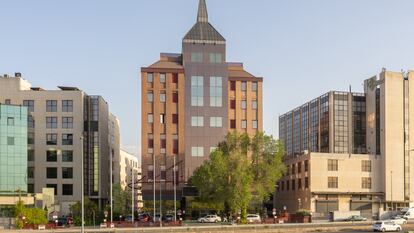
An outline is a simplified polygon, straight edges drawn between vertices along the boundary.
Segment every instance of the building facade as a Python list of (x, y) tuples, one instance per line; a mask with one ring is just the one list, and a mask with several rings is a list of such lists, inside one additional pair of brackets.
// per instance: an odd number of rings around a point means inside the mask
[(194, 170), (202, 164), (208, 158), (210, 153), (225, 136), (230, 131), (246, 132), (252, 135), (262, 130), (262, 78), (256, 77), (244, 70), (242, 63), (230, 63), (226, 61), (226, 40), (208, 21), (208, 16), (205, 0), (200, 0), (198, 11), (197, 22), (183, 38), (181, 54), (175, 54), (161, 53), (160, 60), (147, 67), (141, 68), (142, 118), (141, 142), (142, 146), (143, 193), (145, 201), (153, 199), (154, 193), (161, 188), (163, 199), (173, 199), (174, 182), (180, 188), (186, 185)]
[(276, 191), (275, 206), (280, 209), (286, 207), (290, 212), (299, 209), (307, 209), (313, 212), (315, 217), (326, 218), (331, 211), (340, 211), (359, 210), (363, 216), (370, 218), (380, 216), (383, 210), (393, 210), (408, 206), (414, 201), (414, 189), (409, 185), (414, 173), (409, 171), (414, 162), (408, 158), (411, 152), (409, 135), (414, 130), (409, 123), (409, 119), (414, 116), (414, 106), (409, 105), (414, 99), (410, 90), (414, 91), (414, 72), (401, 73), (391, 72), (384, 70), (381, 74), (364, 81), (365, 93), (339, 92), (330, 92), (307, 103), (279, 117), (279, 137), (284, 142), (286, 153), (285, 162), (288, 168), (287, 174), (280, 180)]
[(91, 96), (74, 87), (59, 87), (59, 90), (46, 90), (36, 87), (32, 87), (30, 83), (23, 79), (20, 74), (16, 73), (14, 78), (6, 75), (0, 77), (0, 103), (26, 106), (28, 112), (27, 125), (27, 189), (28, 193), (41, 193), (43, 188), (54, 188), (56, 204), (62, 214), (69, 213), (69, 206), (81, 199), (81, 161), (84, 161), (85, 194), (101, 208), (107, 203), (109, 192), (109, 153), (110, 149), (108, 136), (109, 118), (108, 105), (101, 96)]

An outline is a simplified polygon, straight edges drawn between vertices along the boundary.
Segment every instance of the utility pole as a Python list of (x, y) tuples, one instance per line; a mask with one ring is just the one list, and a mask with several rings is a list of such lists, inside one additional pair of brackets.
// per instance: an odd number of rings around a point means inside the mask
[(84, 154), (83, 149), (84, 145), (83, 140), (83, 136), (80, 137), (81, 151), (81, 188), (81, 233), (83, 233), (85, 232), (84, 225)]
[(156, 204), (155, 202), (156, 198), (156, 194), (155, 187), (156, 189), (155, 176), (155, 154), (153, 154), (153, 221), (155, 220), (156, 210)]
[(176, 202), (176, 181), (177, 183), (176, 178), (176, 155), (174, 155), (174, 162), (173, 175), (174, 179), (173, 177), (174, 185), (174, 221), (176, 222), (177, 219), (176, 218), (177, 212), (176, 214), (177, 209)]
[(162, 179), (160, 176), (160, 194), (159, 192), (160, 196), (160, 206), (159, 204), (160, 210), (160, 220), (159, 218), (160, 222), (160, 227), (162, 227)]
[(132, 195), (131, 200), (132, 198), (132, 222), (134, 225), (134, 187), (135, 189), (134, 184), (134, 170), (133, 165), (131, 169), (132, 179), (132, 192), (131, 190)]
[(110, 223), (112, 226), (113, 218), (113, 163), (113, 158), (114, 152), (115, 151), (111, 150), (110, 167), (110, 212)]

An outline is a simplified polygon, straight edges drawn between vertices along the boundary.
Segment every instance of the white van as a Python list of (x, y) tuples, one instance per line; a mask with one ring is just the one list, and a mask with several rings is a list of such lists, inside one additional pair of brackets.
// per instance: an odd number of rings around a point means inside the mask
[(400, 215), (404, 218), (408, 220), (409, 219), (414, 219), (414, 208), (412, 207), (408, 208), (404, 208), (400, 210)]

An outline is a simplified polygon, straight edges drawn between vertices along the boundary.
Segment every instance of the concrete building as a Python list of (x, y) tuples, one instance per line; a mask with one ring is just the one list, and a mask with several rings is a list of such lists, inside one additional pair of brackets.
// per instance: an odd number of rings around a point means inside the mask
[[(174, 180), (181, 189), (192, 175), (193, 171), (209, 158), (209, 154), (225, 136), (230, 131), (248, 132), (251, 136), (262, 129), (262, 78), (256, 77), (244, 70), (242, 63), (231, 63), (226, 61), (226, 40), (208, 21), (208, 16), (205, 0), (200, 0), (197, 19), (196, 23), (184, 37), (182, 41), (182, 53), (178, 54), (162, 53), (159, 61), (147, 67), (141, 68), (142, 117), (141, 142), (142, 148), (143, 192), (144, 200), (152, 200), (154, 191), (161, 188), (163, 199), (173, 200)], [(177, 192), (181, 197), (181, 191)], [(174, 158), (176, 162), (174, 167)]]
[(409, 206), (414, 202), (414, 188), (410, 184), (414, 176), (414, 172), (410, 167), (414, 166), (414, 161), (409, 157), (413, 151), (410, 146), (414, 141), (410, 136), (414, 131), (414, 125), (410, 124), (410, 119), (414, 119), (414, 96), (414, 73), (410, 71), (406, 73), (400, 73), (383, 70), (380, 75), (364, 81), (365, 93), (337, 92), (330, 92), (307, 103), (279, 117), (279, 137), (285, 143), (286, 154), (285, 161), (288, 167), (288, 173), (279, 181), (274, 205), (281, 210), (285, 207), (292, 213), (298, 209), (307, 209), (312, 211), (315, 217), (326, 218), (331, 211), (359, 210), (364, 217), (371, 217), (381, 216), (383, 210), (394, 210)]
[(83, 151), (85, 186), (85, 195), (97, 203), (101, 209), (107, 203), (109, 192), (109, 177), (108, 173), (110, 153), (109, 138), (109, 118), (108, 105), (101, 96), (91, 96), (74, 87), (59, 87), (59, 90), (47, 90), (37, 87), (32, 87), (30, 83), (23, 79), (20, 73), (16, 73), (14, 78), (7, 75), (0, 76), (0, 103), (26, 106), (29, 113), (27, 123), (28, 127), (27, 140), (28, 144), (27, 153), (27, 168), (28, 172), (27, 189), (28, 193), (41, 193), (44, 187), (54, 188), (56, 203), (62, 214), (68, 213), (70, 205), (81, 199), (81, 164)]

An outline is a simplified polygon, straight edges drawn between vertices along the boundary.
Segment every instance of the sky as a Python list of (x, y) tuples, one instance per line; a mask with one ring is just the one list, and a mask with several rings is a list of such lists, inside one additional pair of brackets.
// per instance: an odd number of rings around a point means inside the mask
[[(209, 21), (227, 39), (227, 61), (244, 62), (246, 70), (257, 76), (264, 78), (264, 131), (278, 138), (278, 116), (330, 90), (347, 91), (351, 85), (353, 91), (363, 92), (362, 80), (379, 74), (382, 68), (395, 71), (414, 69), (414, 1), (408, 0), (213, 0), (207, 0)], [(123, 148), (139, 156), (140, 144), (140, 68), (151, 65), (158, 59), (161, 52), (181, 52), (181, 39), (196, 21), (198, 0), (35, 0), (0, 0), (1, 17), (0, 22), (0, 74), (13, 74), (18, 71), (34, 86), (53, 89), (60, 85), (75, 86), (92, 95), (101, 95), (108, 102), (110, 110), (121, 120), (121, 143)]]

